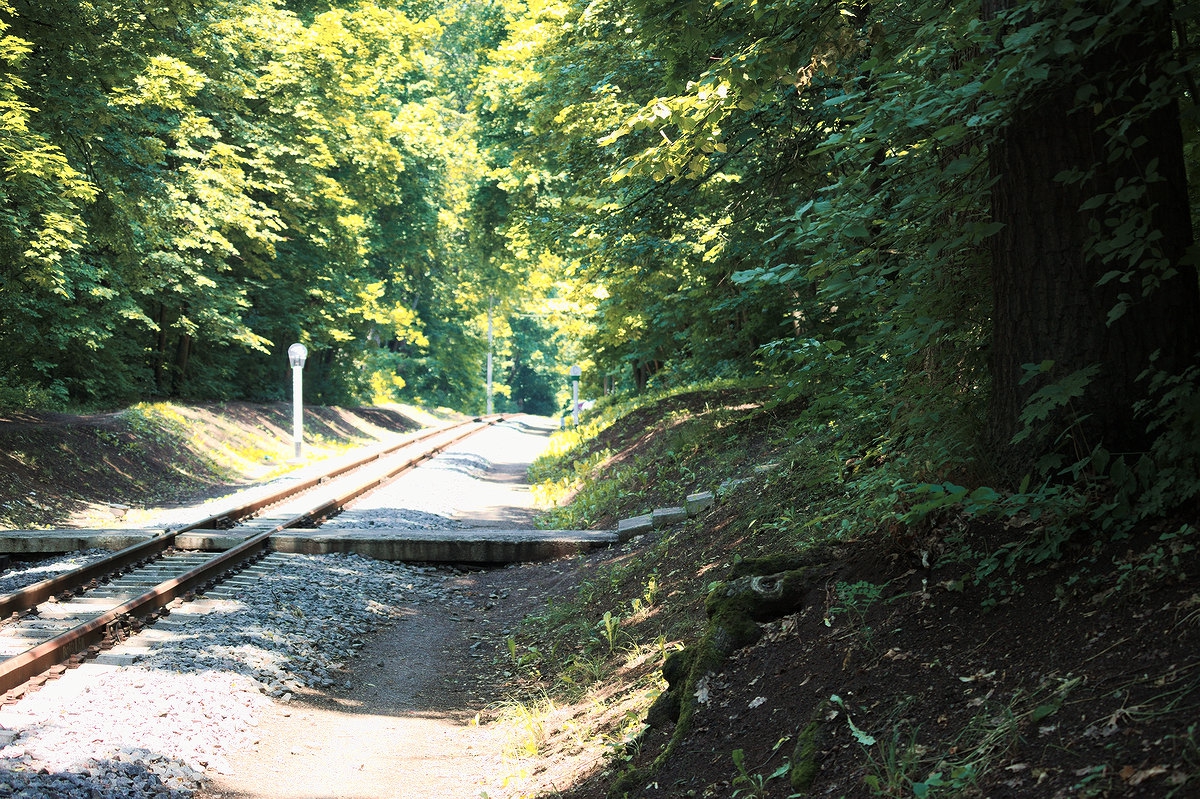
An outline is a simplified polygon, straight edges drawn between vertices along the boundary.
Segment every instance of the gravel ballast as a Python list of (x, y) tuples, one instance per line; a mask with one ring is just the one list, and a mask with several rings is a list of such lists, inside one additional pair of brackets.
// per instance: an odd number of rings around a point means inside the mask
[(271, 697), (286, 702), (299, 690), (334, 688), (347, 659), (354, 656), (367, 637), (396, 619), (400, 604), (471, 605), (448, 583), (455, 570), (372, 561), (355, 555), (310, 556), (273, 554), (255, 568), (261, 573), (252, 589), (241, 589), (233, 599), (207, 599), (181, 605), (131, 644), (144, 647), (140, 640), (165, 631), (170, 637), (127, 668), (104, 667), (88, 663), (0, 711), (0, 741), (13, 739), (0, 750), (0, 796), (45, 797), (190, 797), (207, 773), (226, 773), (228, 752), (256, 743), (256, 715)]
[(10, 594), (35, 584), (90, 564), (111, 555), (110, 551), (99, 549), (90, 549), (67, 554), (62, 556), (46, 558), (28, 562), (19, 562), (4, 572), (0, 579), (0, 595)]

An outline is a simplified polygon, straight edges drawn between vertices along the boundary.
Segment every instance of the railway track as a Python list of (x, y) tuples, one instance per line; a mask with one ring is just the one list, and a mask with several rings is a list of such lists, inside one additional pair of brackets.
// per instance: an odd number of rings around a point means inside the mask
[[(270, 536), (288, 528), (315, 526), (355, 499), (406, 472), (450, 446), (502, 420), (497, 416), (440, 428), (395, 443), (232, 508), (173, 529), (100, 560), (0, 598), (0, 688), (4, 694), (47, 672), (58, 671), (130, 636), (154, 619), (173, 601), (199, 593), (231, 577), (270, 552)], [(246, 538), (231, 548), (216, 555), (178, 549), (176, 543), (181, 535), (202, 530), (221, 530), (234, 533), (244, 528)]]

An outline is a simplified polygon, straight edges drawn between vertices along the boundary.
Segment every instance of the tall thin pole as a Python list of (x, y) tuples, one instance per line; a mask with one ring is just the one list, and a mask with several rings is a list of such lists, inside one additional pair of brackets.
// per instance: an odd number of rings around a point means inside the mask
[(488, 347), (486, 373), (486, 415), (492, 415), (494, 411), (493, 398), (493, 321), (494, 295), (490, 295), (488, 308), (487, 325)]
[(577, 427), (579, 423), (580, 414), (579, 399), (579, 385), (581, 377), (581, 368), (577, 365), (570, 366), (569, 375), (572, 393), (572, 424)]
[(292, 370), (293, 382), (293, 423), (294, 457), (297, 461), (301, 459), (302, 441), (302, 366), (294, 366)]
[(292, 368), (293, 396), (293, 420), (294, 462), (299, 462), (301, 458), (302, 444), (302, 371), (307, 355), (307, 348), (302, 344), (297, 342), (291, 345), (288, 350), (289, 362)]

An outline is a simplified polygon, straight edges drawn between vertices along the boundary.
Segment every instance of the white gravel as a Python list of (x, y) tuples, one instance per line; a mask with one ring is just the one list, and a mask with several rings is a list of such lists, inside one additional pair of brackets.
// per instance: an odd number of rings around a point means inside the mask
[(4, 571), (0, 578), (0, 595), (10, 594), (34, 584), (84, 566), (113, 554), (107, 550), (93, 549), (80, 551), (63, 556), (57, 556), (30, 562), (18, 562), (11, 568)]

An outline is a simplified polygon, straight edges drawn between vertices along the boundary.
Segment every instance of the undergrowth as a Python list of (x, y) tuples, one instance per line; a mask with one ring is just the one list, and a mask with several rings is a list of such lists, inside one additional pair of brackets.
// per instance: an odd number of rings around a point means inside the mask
[[(739, 562), (794, 558), (810, 548), (858, 535), (868, 519), (877, 519), (895, 500), (895, 488), (879, 471), (889, 460), (880, 441), (830, 421), (815, 426), (800, 402), (780, 407), (767, 393), (730, 389), (707, 389), (668, 395), (626, 406), (609, 405), (584, 418), (579, 427), (554, 434), (549, 452), (530, 471), (540, 498), (557, 504), (542, 521), (548, 527), (612, 526), (617, 519), (680, 503), (689, 492), (712, 490), (720, 496), (720, 506), (708, 519), (695, 519), (625, 545), (583, 579), (572, 597), (555, 601), (530, 616), (508, 640), (508, 665), (527, 700), (536, 705), (546, 693), (562, 702), (592, 702), (605, 685), (629, 681), (639, 689), (626, 693), (620, 720), (597, 732), (606, 743), (614, 770), (634, 760), (645, 728), (644, 713), (666, 688), (660, 673), (667, 658), (702, 635), (705, 598)], [(718, 535), (704, 528), (715, 523), (721, 527)]]
[[(531, 697), (543, 691), (563, 702), (594, 702), (609, 686), (634, 681), (642, 690), (626, 694), (619, 724), (610, 717), (595, 733), (609, 749), (608, 769), (614, 776), (639, 763), (647, 713), (667, 688), (661, 675), (668, 657), (704, 638), (706, 598), (746, 561), (763, 570), (842, 543), (869, 542), (881, 554), (959, 575), (939, 585), (946, 592), (972, 591), (984, 612), (1020, 592), (1032, 576), (1053, 575), (1060, 603), (1121, 601), (1162, 582), (1182, 580), (1200, 537), (1196, 525), (1163, 522), (1161, 511), (1197, 496), (1196, 477), (1186, 467), (1135, 465), (1130, 477), (1126, 460), (1095, 449), (1081, 463), (1052, 462), (1011, 490), (965, 483), (976, 472), (967, 458), (955, 460), (953, 435), (917, 446), (886, 433), (896, 427), (879, 411), (834, 419), (834, 404), (809, 402), (797, 393), (782, 404), (771, 394), (720, 387), (602, 406), (575, 428), (555, 435), (550, 452), (531, 471), (540, 497), (555, 506), (544, 519), (547, 526), (612, 527), (620, 519), (679, 504), (688, 493), (712, 489), (720, 502), (709, 514), (624, 545), (583, 580), (573, 595), (528, 618), (511, 639), (510, 657)], [(947, 795), (969, 790), (989, 771), (1019, 724), (1029, 725), (1060, 700), (1013, 696), (1008, 706), (990, 708), (987, 728), (964, 727), (953, 756), (924, 749), (922, 731), (898, 727), (869, 746), (870, 779), (880, 795)], [(866, 654), (882, 657), (866, 618), (882, 600), (881, 585), (860, 579), (828, 584), (827, 623), (843, 626)], [(1197, 446), (1177, 420), (1182, 411), (1166, 399), (1142, 410), (1175, 431), (1160, 438), (1159, 449), (1189, 459)], [(765, 781), (785, 772), (748, 772), (742, 763), (732, 777), (739, 796), (757, 795)], [(1078, 560), (1090, 568), (1054, 571)], [(1043, 689), (1064, 696), (1069, 687), (1053, 685)], [(634, 783), (648, 772), (633, 770)]]

